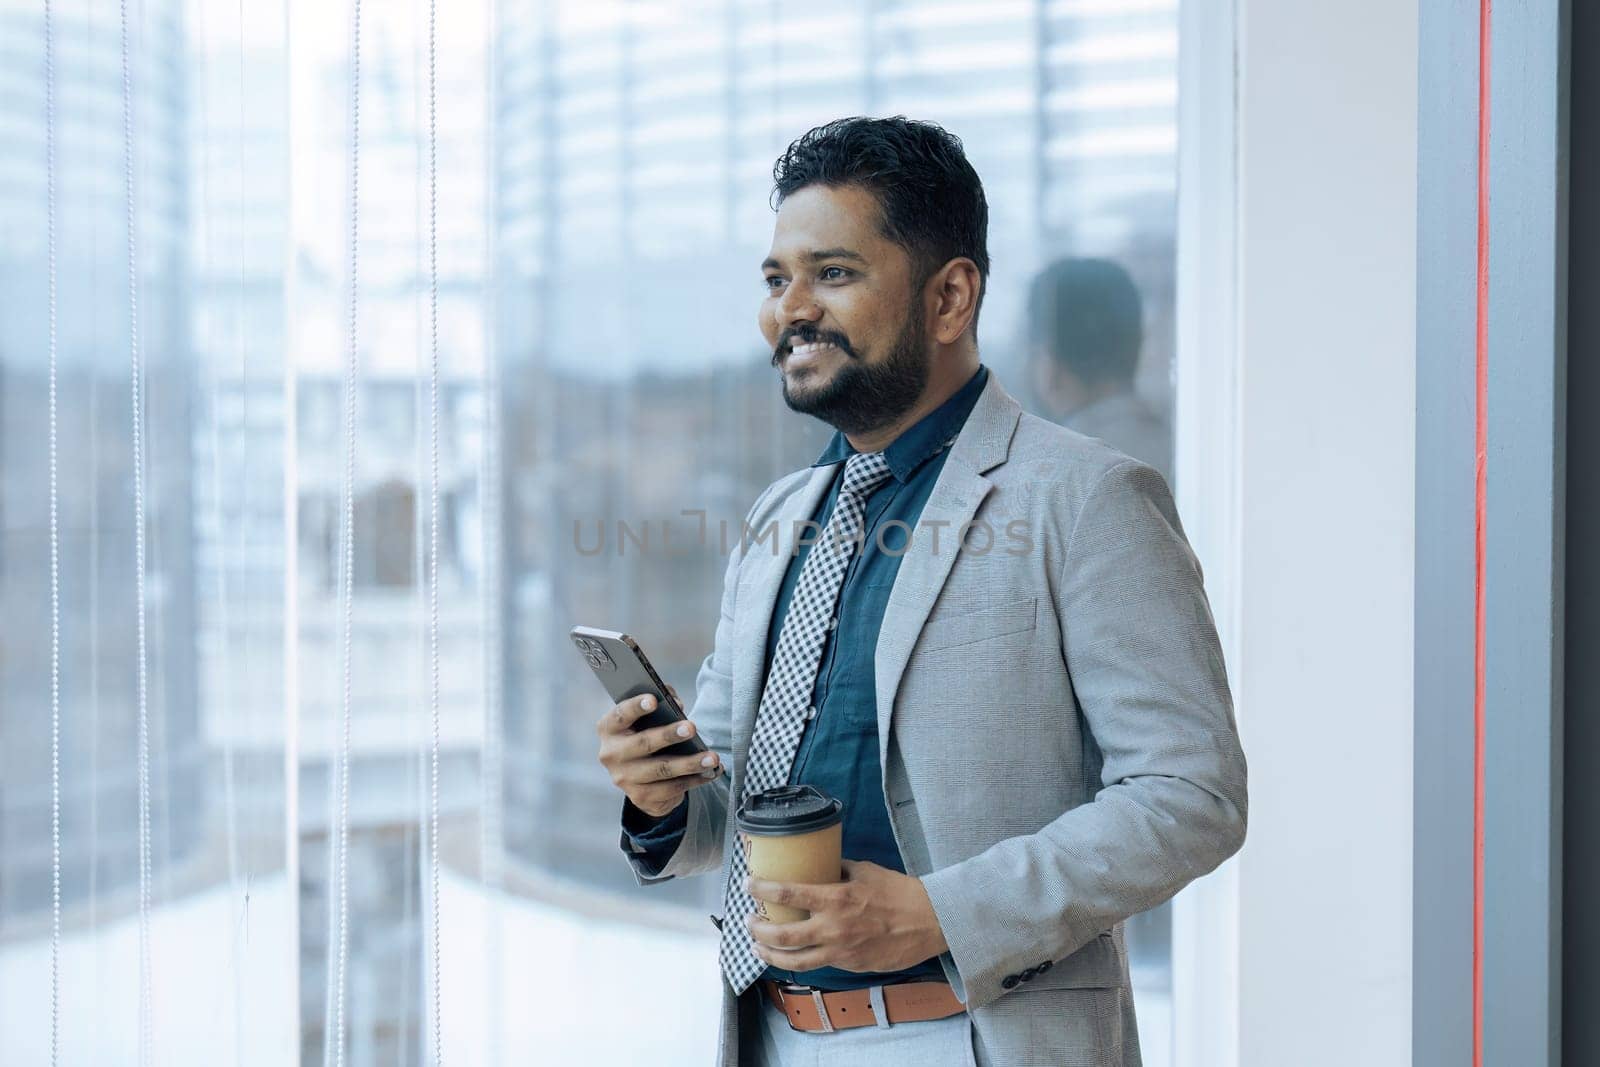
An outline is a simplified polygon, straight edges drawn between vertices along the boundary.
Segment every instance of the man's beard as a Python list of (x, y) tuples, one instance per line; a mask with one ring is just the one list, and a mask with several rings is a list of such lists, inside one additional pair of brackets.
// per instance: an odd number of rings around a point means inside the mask
[[(839, 348), (847, 359), (831, 380), (816, 390), (807, 389), (797, 396), (791, 393), (787, 376), (781, 376), (784, 400), (791, 410), (819, 418), (845, 434), (861, 433), (887, 426), (911, 409), (924, 392), (929, 374), (925, 342), (926, 334), (920, 315), (913, 309), (884, 362), (872, 364), (864, 363), (843, 335), (804, 326), (784, 335), (777, 352), (785, 352), (792, 343), (828, 342)], [(777, 366), (779, 356), (775, 353), (773, 361)]]

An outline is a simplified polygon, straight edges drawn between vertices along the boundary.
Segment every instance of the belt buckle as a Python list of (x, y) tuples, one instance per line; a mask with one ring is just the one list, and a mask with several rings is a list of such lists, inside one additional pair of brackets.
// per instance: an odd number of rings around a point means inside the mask
[(776, 983), (781, 994), (809, 997), (815, 1008), (822, 1026), (822, 1032), (829, 1033), (836, 1032), (830, 1018), (823, 997), (823, 991), (813, 986), (786, 981)]

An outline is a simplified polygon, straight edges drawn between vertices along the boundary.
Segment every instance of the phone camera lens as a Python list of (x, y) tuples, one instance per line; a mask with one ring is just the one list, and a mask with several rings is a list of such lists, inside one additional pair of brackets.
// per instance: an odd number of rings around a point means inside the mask
[(603, 644), (596, 640), (578, 635), (572, 635), (573, 642), (593, 669), (601, 671), (611, 671), (616, 669), (615, 665), (606, 650)]

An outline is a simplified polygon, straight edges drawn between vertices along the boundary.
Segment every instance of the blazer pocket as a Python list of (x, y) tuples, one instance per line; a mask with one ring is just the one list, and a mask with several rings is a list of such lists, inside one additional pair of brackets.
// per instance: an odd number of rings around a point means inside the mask
[(1014, 633), (1034, 630), (1036, 625), (1037, 597), (1027, 597), (963, 614), (937, 618), (924, 625), (917, 647), (926, 652), (961, 646)]

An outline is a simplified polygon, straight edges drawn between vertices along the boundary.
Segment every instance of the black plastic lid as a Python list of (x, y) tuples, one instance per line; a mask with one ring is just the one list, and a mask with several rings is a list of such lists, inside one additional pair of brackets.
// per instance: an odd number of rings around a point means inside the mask
[(744, 800), (736, 814), (737, 826), (743, 832), (757, 836), (786, 836), (811, 832), (833, 826), (842, 820), (842, 802), (809, 785), (775, 787), (751, 795)]

